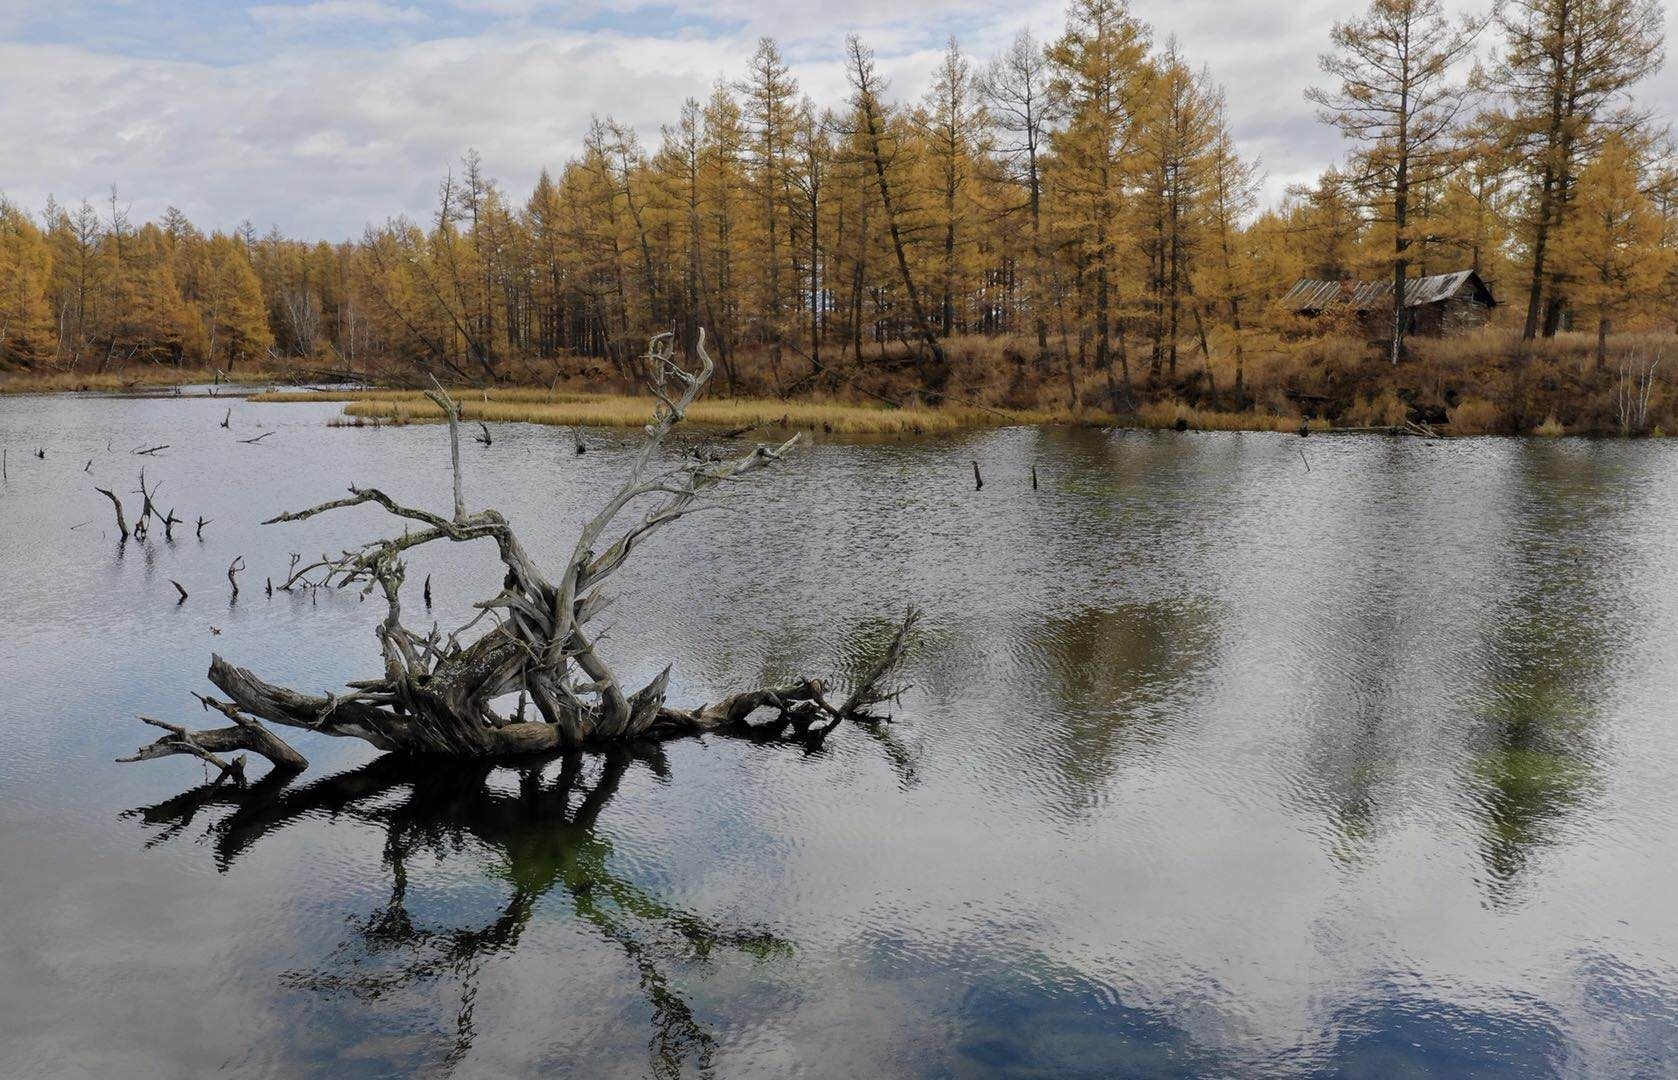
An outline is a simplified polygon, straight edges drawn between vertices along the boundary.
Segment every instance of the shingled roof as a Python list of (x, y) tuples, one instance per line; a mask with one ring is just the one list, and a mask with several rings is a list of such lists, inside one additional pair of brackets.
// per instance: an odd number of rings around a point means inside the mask
[[(1392, 280), (1349, 282), (1300, 279), (1281, 300), (1282, 306), (1299, 313), (1317, 313), (1334, 306), (1344, 306), (1360, 313), (1392, 309)], [(1488, 307), (1495, 307), (1498, 301), (1474, 270), (1464, 270), (1448, 274), (1412, 278), (1406, 281), (1404, 305), (1409, 309), (1449, 300), (1466, 285), (1472, 285), (1472, 299)]]

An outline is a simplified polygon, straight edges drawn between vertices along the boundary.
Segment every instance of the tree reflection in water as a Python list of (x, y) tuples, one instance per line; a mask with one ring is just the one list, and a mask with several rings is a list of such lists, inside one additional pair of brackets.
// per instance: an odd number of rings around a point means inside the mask
[[(665, 973), (668, 965), (703, 962), (717, 949), (735, 949), (760, 961), (790, 954), (790, 944), (761, 929), (729, 929), (665, 903), (611, 870), (612, 844), (594, 825), (630, 767), (638, 761), (664, 777), (668, 767), (656, 746), (625, 748), (602, 756), (574, 753), (510, 766), (517, 784), (510, 790), (495, 781), (509, 766), (386, 755), (362, 767), (292, 789), (285, 778), (268, 777), (246, 788), (209, 784), (127, 814), (157, 829), (148, 847), (179, 835), (205, 813), (218, 865), (224, 872), (260, 838), (308, 818), (345, 815), (385, 830), (383, 861), (391, 876), (391, 892), (384, 906), (352, 924), (354, 931), (318, 970), (287, 975), (287, 983), (329, 994), (346, 993), (368, 1001), (431, 979), (454, 977), (461, 984), (455, 1036), (444, 1063), (450, 1069), (464, 1058), (478, 1035), (473, 1016), (478, 974), (486, 959), (515, 951), (538, 903), (558, 887), (576, 915), (621, 950), (636, 972), (640, 991), (652, 1011), (649, 1065), (656, 1076), (677, 1076), (687, 1064), (708, 1072), (715, 1040)], [(487, 925), (432, 929), (416, 923), (408, 910), (409, 858), (420, 854), (441, 859), (466, 849), (471, 841), (502, 857), (511, 894)]]

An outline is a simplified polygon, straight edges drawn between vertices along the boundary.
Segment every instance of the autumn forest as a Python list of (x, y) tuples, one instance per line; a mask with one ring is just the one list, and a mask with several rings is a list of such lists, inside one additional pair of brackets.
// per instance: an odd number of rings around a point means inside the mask
[[(804, 94), (774, 40), (764, 38), (738, 76), (683, 104), (653, 139), (601, 116), (584, 132), (581, 152), (520, 192), (497, 183), (493, 163), (468, 150), (440, 181), (430, 217), (394, 216), (341, 243), (300, 240), (251, 226), (207, 233), (174, 209), (153, 222), (132, 220), (123, 193), (34, 209), (0, 201), (0, 370), (99, 374), (152, 364), (203, 369), (431, 374), (458, 384), (545, 383), (556, 376), (627, 383), (650, 333), (670, 329), (686, 344), (704, 326), (719, 364), (718, 394), (945, 398), (1123, 413), (1151, 401), (1211, 410), (1285, 411), (1334, 397), (1373, 421), (1396, 393), (1440, 398), (1441, 408), (1485, 398), (1503, 426), (1529, 427), (1560, 409), (1574, 425), (1604, 426), (1605, 395), (1628, 361), (1671, 334), (1678, 309), (1678, 161), (1664, 120), (1639, 107), (1636, 87), (1662, 63), (1663, 13), (1654, 0), (1510, 0), (1494, 13), (1452, 20), (1435, 0), (1376, 0), (1324, 34), (1322, 68), (1310, 96), (1323, 122), (1342, 131), (1345, 158), (1270, 206), (1260, 198), (1264, 164), (1241, 155), (1216, 75), (1149, 31), (1120, 0), (1072, 0), (1061, 36), (1043, 43), (1023, 34), (1001, 56), (971, 57), (952, 39), (919, 100), (896, 97), (861, 39), (845, 43), (848, 98), (815, 102)], [(1300, 278), (1389, 280), (1475, 269), (1500, 301), (1490, 326), (1464, 340), (1406, 340), (1402, 323), (1373, 336), (1332, 317), (1306, 320), (1276, 303)]]

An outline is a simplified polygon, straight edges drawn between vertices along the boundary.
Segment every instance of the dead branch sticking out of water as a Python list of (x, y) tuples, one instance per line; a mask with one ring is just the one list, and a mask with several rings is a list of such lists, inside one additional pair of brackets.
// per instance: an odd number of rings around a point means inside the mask
[(131, 534), (125, 516), (123, 505), (119, 497), (112, 490), (96, 487), (95, 490), (104, 495), (111, 501), (113, 505), (121, 539), (127, 540)]
[[(371, 503), (409, 524), (400, 538), (378, 539), (300, 568), (295, 555), (285, 588), (359, 588), (361, 596), (383, 595), (387, 613), (375, 631), (385, 663), (382, 675), (350, 683), (346, 693), (307, 694), (274, 685), (213, 655), (208, 678), (231, 700), (226, 705), (252, 724), (268, 722), (334, 736), (359, 738), (385, 750), (474, 758), (495, 758), (712, 731), (766, 733), (816, 747), (843, 721), (878, 721), (869, 709), (896, 697), (883, 686), (899, 664), (918, 614), (911, 608), (889, 644), (839, 707), (828, 702), (825, 681), (807, 677), (737, 693), (710, 704), (685, 709), (666, 704), (669, 666), (644, 687), (628, 689), (601, 650), (590, 624), (609, 604), (603, 587), (648, 537), (710, 503), (718, 490), (779, 462), (802, 440), (799, 434), (776, 446), (758, 445), (740, 456), (689, 454), (668, 465), (657, 460), (665, 440), (714, 373), (700, 334), (691, 371), (675, 362), (672, 334), (654, 337), (647, 357), (649, 386), (659, 403), (628, 475), (581, 531), (557, 583), (549, 579), (529, 557), (504, 517), (493, 508), (468, 513), (460, 460), (460, 409), (438, 383), (427, 393), (447, 418), (453, 483), (452, 514), (403, 505), (379, 489), (351, 487), (349, 496), (273, 517), (267, 524), (301, 521), (326, 512)], [(452, 632), (412, 630), (402, 623), (401, 590), (405, 575), (404, 552), (427, 543), (493, 541), (506, 571), (501, 592), (476, 604), (478, 615)], [(496, 712), (491, 703), (515, 692), (535, 706), (539, 721)], [(468, 644), (463, 638), (486, 618), (493, 626)], [(638, 522), (620, 523), (631, 507), (646, 507)], [(769, 723), (752, 726), (750, 718), (766, 710)]]

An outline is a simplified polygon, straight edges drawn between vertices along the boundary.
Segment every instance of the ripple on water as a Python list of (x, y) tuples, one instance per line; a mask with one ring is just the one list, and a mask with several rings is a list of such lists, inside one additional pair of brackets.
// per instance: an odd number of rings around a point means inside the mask
[[(796, 672), (828, 673), (843, 687), (911, 602), (925, 609), (895, 724), (838, 730), (819, 755), (713, 739), (673, 743), (656, 758), (493, 772), (413, 770), (351, 745), (299, 738), (316, 768), (273, 801), (179, 797), (203, 772), (184, 760), (120, 769), (111, 760), (144, 741), (135, 713), (188, 720), (211, 651), (311, 690), (340, 686), (377, 661), (367, 607), (352, 596), (262, 595), (293, 553), (336, 549), (384, 525), (370, 513), (262, 528), (275, 509), (313, 504), (358, 481), (439, 506), (445, 499), (439, 428), (324, 429), (335, 407), (232, 404), (234, 429), (275, 428), (259, 447), (228, 442), (221, 400), (0, 399), (3, 441), (48, 449), (45, 461), (16, 461), (0, 499), (0, 582), (9, 621), (0, 642), (0, 1074), (297, 1072), (623, 1075), (684, 1068), (731, 1076), (1253, 1074), (1654, 1075), (1678, 1069), (1678, 944), (1665, 909), (1678, 881), (1666, 848), (1678, 820), (1677, 769), (1678, 569), (1670, 558), (1678, 453), (1659, 443), (1310, 439), (1272, 437), (1006, 429), (909, 442), (823, 443), (743, 491), (733, 513), (695, 518), (651, 543), (624, 574), (605, 649), (633, 680), (675, 661), (671, 693), (684, 704)], [(466, 454), (468, 499), (500, 502), (537, 559), (552, 562), (632, 451), (633, 432), (598, 432), (578, 458), (561, 430), (514, 428)], [(213, 517), (204, 538), (117, 546), (99, 486), (134, 487), (135, 445), (173, 444), (145, 466), (183, 518)], [(490, 551), (416, 554), (408, 581), (432, 577), (439, 621), (463, 620), (497, 574)], [(237, 555), (249, 564), (238, 604), (227, 598), (226, 565)]]

